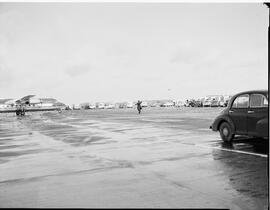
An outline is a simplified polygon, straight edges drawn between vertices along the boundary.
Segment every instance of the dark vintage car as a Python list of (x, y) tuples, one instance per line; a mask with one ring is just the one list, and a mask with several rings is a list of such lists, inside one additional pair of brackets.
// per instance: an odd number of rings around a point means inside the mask
[(233, 96), (230, 100), (227, 107), (218, 115), (210, 127), (214, 131), (219, 131), (221, 137), (223, 141), (229, 142), (233, 141), (234, 135), (245, 135), (254, 137), (267, 138), (269, 137), (268, 117), (269, 113), (268, 102), (268, 90), (255, 90), (253, 91), (248, 91), (239, 93)]

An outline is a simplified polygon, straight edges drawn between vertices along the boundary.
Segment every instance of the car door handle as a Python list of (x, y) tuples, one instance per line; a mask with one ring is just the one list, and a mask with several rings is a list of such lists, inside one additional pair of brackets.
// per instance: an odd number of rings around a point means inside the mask
[(229, 113), (233, 113), (234, 111), (233, 110), (229, 110)]
[(248, 114), (253, 113), (255, 112), (253, 111), (248, 111)]

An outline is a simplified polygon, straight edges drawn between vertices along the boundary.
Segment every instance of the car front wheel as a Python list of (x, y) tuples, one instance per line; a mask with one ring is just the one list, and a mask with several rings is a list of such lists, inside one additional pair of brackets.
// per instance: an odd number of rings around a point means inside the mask
[(219, 130), (220, 134), (221, 137), (224, 142), (231, 142), (233, 140), (234, 136), (233, 132), (232, 131), (231, 127), (227, 122), (223, 122), (220, 126)]

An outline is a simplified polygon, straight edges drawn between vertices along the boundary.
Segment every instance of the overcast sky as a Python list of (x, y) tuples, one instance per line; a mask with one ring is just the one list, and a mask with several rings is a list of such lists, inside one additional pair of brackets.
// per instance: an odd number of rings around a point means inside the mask
[(268, 85), (267, 52), (268, 8), (261, 3), (228, 3), (224, 4), (204, 3), (97, 3), (0, 3), (0, 98), (19, 98), (25, 95), (32, 94), (48, 97), (53, 97), (67, 104), (96, 101), (120, 101), (152, 99), (175, 99), (198, 98), (210, 94), (233, 94), (242, 90), (259, 89), (267, 89)]

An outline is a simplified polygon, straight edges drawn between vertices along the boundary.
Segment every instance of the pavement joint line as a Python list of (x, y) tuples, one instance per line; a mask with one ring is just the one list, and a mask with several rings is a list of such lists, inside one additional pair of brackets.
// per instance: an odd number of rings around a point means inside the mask
[(200, 147), (204, 148), (215, 149), (225, 151), (239, 153), (250, 155), (252, 155), (266, 158), (269, 156), (267, 155), (261, 154), (248, 152), (237, 150), (228, 149), (224, 148), (216, 147), (207, 146), (199, 144), (196, 144), (194, 145)]

